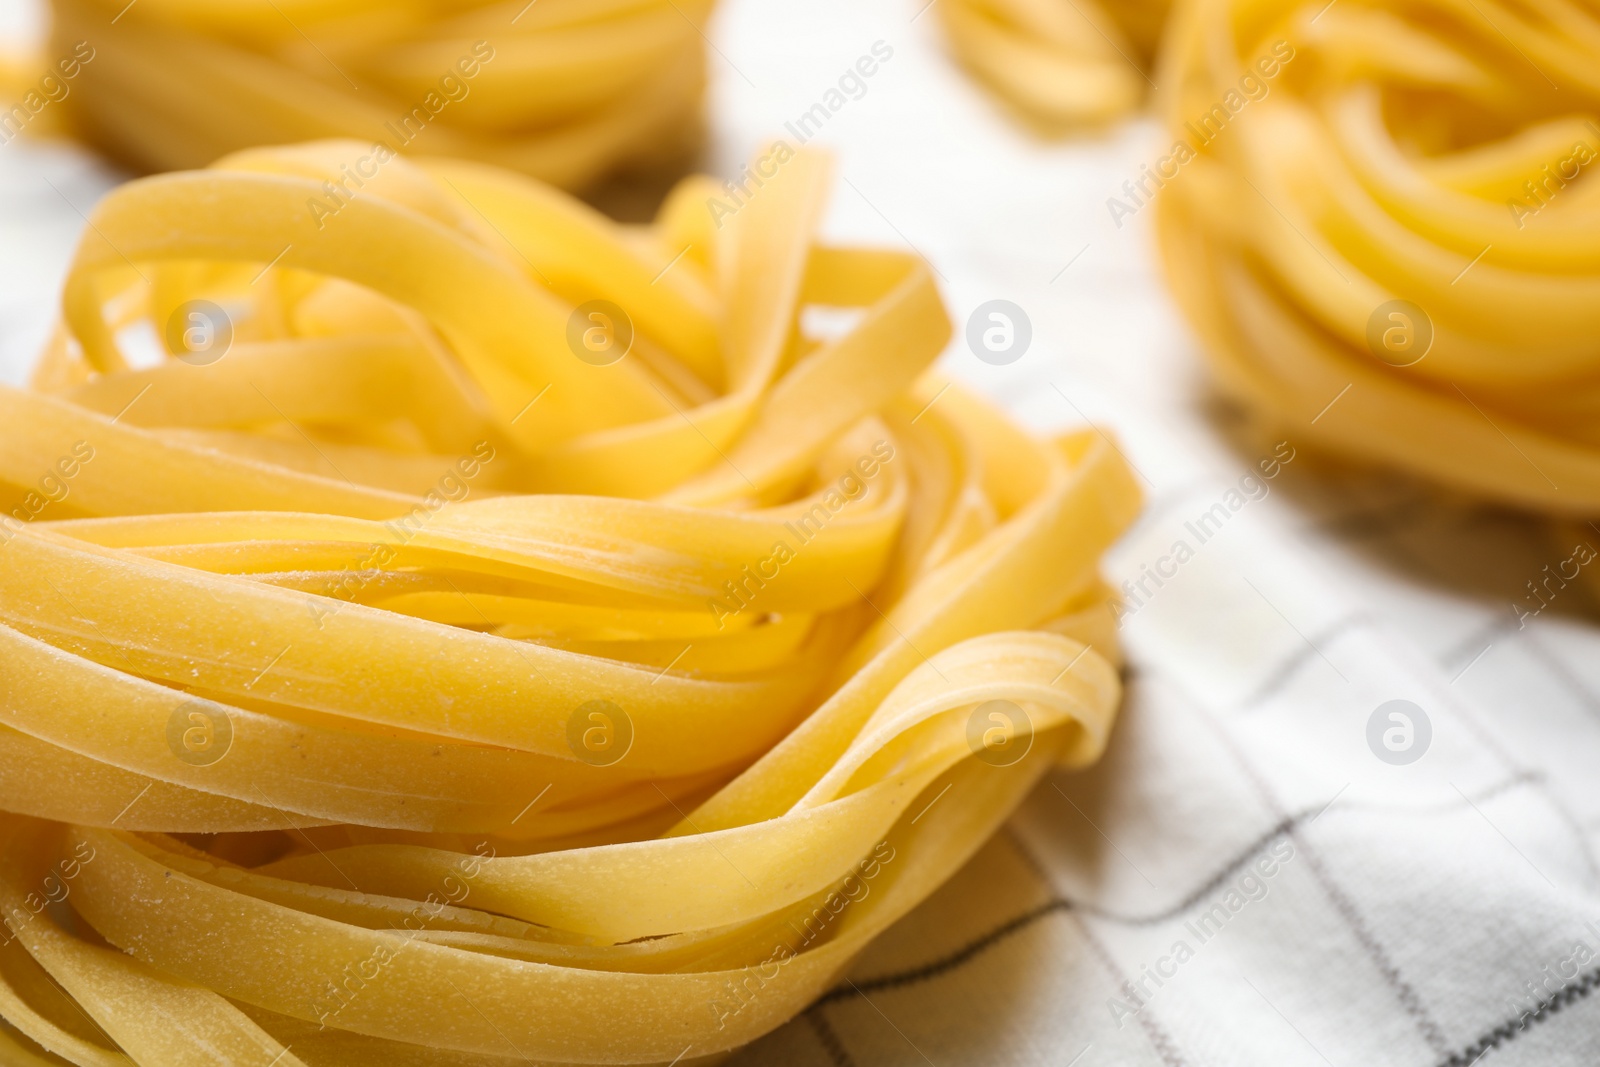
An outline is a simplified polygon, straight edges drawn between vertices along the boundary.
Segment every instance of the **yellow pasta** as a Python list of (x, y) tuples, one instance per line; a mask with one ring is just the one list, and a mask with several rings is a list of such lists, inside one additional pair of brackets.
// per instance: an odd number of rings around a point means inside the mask
[(1354, 456), (1393, 463), (1473, 493), (1555, 513), (1584, 514), (1600, 510), (1600, 187), (1591, 173), (1600, 150), (1600, 7), (1570, 0), (1421, 0), (1403, 5), (1344, 0), (1336, 4), (1200, 0), (1183, 8), (1170, 32), (1167, 117), (1175, 142), (1160, 190), (1151, 188), (1169, 279), (1227, 387), (1274, 413), (1301, 436)]
[(702, 29), (713, 0), (240, 0), (223, 4), (190, 0), (55, 0), (52, 50), (65, 57), (85, 43), (94, 53), (75, 77), (67, 103), (79, 134), (101, 150), (143, 172), (201, 167), (225, 153), (259, 145), (341, 136), (376, 142), (409, 154), (472, 159), (514, 169), (568, 188), (582, 187), (619, 168), (675, 163), (686, 158), (700, 139), (705, 46)]
[(1048, 130), (1103, 124), (1134, 112), (1153, 83), (1151, 70), (1170, 0), (940, 0), (934, 6), (944, 24), (950, 48), (961, 63), (1026, 118)]
[(787, 1020), (831, 986), (856, 953), (964, 863), (1053, 762), (1081, 767), (1102, 752), (1119, 700), (1114, 628), (1097, 559), (1137, 511), (1138, 491), (1108, 438), (1093, 430), (1041, 441), (971, 395), (926, 376), (950, 331), (927, 265), (912, 255), (818, 244), (826, 160), (781, 149), (733, 214), (711, 211), (715, 182), (686, 180), (649, 228), (626, 228), (527, 178), (471, 162), (393, 159), (333, 205), (325, 185), (371, 147), (347, 140), (241, 152), (206, 170), (147, 178), (116, 189), (96, 208), (63, 288), (63, 322), (28, 391), (0, 388), (0, 811), (0, 1014), (22, 1062), (292, 1065), (711, 1062)]

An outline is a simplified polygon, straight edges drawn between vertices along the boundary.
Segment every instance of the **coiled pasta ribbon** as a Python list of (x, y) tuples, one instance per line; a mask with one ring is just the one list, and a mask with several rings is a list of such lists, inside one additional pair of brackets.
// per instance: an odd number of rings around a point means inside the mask
[[(28, 391), (0, 388), (0, 476), (11, 494), (0, 532), (0, 854), (0, 1012), (19, 1032), (0, 1041), (83, 1065), (632, 1063), (701, 1062), (769, 1031), (816, 998), (870, 939), (930, 893), (984, 841), (1053, 760), (1081, 766), (1101, 753), (1119, 698), (1114, 629), (1096, 562), (1137, 509), (1137, 490), (1108, 440), (1093, 430), (1040, 441), (970, 395), (923, 378), (950, 331), (927, 266), (914, 256), (817, 244), (828, 169), (816, 155), (790, 155), (718, 229), (707, 206), (719, 185), (685, 181), (650, 228), (626, 228), (529, 179), (473, 163), (393, 159), (330, 216), (313, 207), (361, 143), (331, 142), (239, 153), (208, 170), (151, 177), (117, 188), (96, 207), (64, 286), (63, 325)], [(152, 332), (170, 347), (155, 361), (137, 354)]]
[(1525, 506), (1570, 514), (1600, 511), (1600, 183), (1589, 173), (1600, 151), (1600, 8), (1564, 0), (1422, 0), (1404, 5), (1342, 0), (1338, 5), (1202, 1), (1185, 8), (1171, 31), (1168, 125), (1198, 158), (1168, 166), (1166, 187), (1154, 193), (1169, 279), (1227, 386), (1278, 415), (1303, 436), (1355, 456), (1391, 462), (1458, 487)]
[(581, 187), (620, 167), (660, 164), (684, 159), (700, 138), (699, 108), (704, 82), (703, 24), (713, 0), (364, 0), (247, 0), (218, 4), (203, 0), (54, 0), (53, 50), (67, 56), (79, 40), (96, 50), (67, 98), (79, 134), (106, 153), (144, 172), (192, 168), (250, 146), (339, 136), (386, 143), (392, 150), (481, 161), (518, 170), (568, 188)]
[(937, 9), (946, 29), (948, 43), (958, 60), (1027, 119), (1048, 130), (1103, 124), (1126, 116), (1140, 105), (1151, 82), (1149, 74), (1171, 0), (971, 0), (938, 0)]

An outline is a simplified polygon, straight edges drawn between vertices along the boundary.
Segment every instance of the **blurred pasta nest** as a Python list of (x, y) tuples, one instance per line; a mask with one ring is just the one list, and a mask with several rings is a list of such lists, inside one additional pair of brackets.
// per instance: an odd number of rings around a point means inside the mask
[(712, 0), (470, 0), (248, 0), (219, 4), (196, 0), (53, 0), (53, 51), (67, 57), (81, 40), (95, 52), (72, 84), (67, 106), (77, 135), (142, 172), (196, 168), (237, 149), (331, 137), (383, 141), (394, 151), (492, 162), (568, 188), (582, 187), (620, 168), (655, 166), (685, 160), (701, 138), (699, 109), (704, 83), (704, 40), (699, 25), (711, 12)]
[(1152, 66), (1171, 0), (938, 0), (936, 10), (946, 29), (948, 43), (958, 60), (1023, 116), (1049, 132), (1102, 124), (1124, 117), (1138, 108), (1152, 82), (1146, 71)]
[(828, 168), (817, 155), (785, 153), (732, 215), (712, 212), (720, 184), (689, 178), (648, 228), (623, 226), (528, 178), (473, 163), (391, 158), (347, 197), (329, 191), (369, 144), (326, 142), (234, 154), (211, 169), (146, 178), (116, 189), (95, 208), (63, 289), (63, 323), (27, 391), (0, 387), (0, 692), (0, 852), (0, 1012), (9, 1062), (42, 1063), (40, 1047), (78, 1065), (635, 1063), (700, 1062), (776, 1027), (828, 989), (854, 955), (964, 863), (1050, 765), (1083, 766), (1102, 752), (1119, 699), (1114, 628), (1097, 560), (1137, 510), (1137, 491), (1110, 441), (1092, 429), (1045, 441), (925, 371), (950, 334), (928, 267), (914, 256), (818, 243)]
[(1538, 509), (1579, 514), (1600, 508), (1600, 184), (1592, 174), (1600, 146), (1600, 11), (1593, 3), (1418, 0), (1397, 4), (1342, 0), (1336, 5), (1199, 0), (1182, 8), (1170, 33), (1163, 83), (1175, 160), (1154, 198), (1169, 280), (1228, 388), (1281, 418), (1292, 432), (1357, 457), (1390, 462), (1471, 492)]

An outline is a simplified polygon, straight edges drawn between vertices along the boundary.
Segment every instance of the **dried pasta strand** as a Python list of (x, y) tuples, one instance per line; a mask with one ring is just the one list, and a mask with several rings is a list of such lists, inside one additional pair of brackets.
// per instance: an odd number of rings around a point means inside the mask
[[(719, 229), (706, 208), (710, 179), (684, 182), (649, 229), (628, 229), (528, 178), (466, 162), (394, 160), (333, 218), (319, 219), (305, 205), (362, 143), (341, 141), (241, 152), (204, 171), (142, 178), (98, 205), (64, 283), (62, 324), (27, 390), (0, 388), (0, 856), (0, 1012), (24, 1061), (85, 1065), (707, 1063), (791, 1018), (830, 986), (858, 951), (957, 870), (1053, 763), (1082, 767), (1103, 750), (1120, 698), (1113, 623), (1097, 561), (1138, 510), (1138, 491), (1112, 444), (1095, 430), (1042, 441), (926, 371), (950, 333), (928, 266), (911, 255), (817, 244), (829, 168), (821, 156), (796, 154)], [(815, 304), (860, 311), (842, 334), (810, 337), (800, 311)], [(140, 354), (140, 328), (167, 348)]]

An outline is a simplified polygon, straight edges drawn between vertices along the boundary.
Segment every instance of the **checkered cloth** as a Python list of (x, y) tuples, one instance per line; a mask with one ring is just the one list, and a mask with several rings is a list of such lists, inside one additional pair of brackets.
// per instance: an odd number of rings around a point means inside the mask
[[(726, 173), (820, 97), (873, 41), (888, 41), (895, 54), (818, 138), (838, 151), (842, 179), (829, 227), (837, 240), (914, 245), (937, 266), (958, 328), (980, 302), (1003, 297), (1024, 307), (1035, 329), (1031, 350), (1010, 367), (984, 365), (957, 343), (942, 365), (1041, 430), (1092, 422), (1111, 428), (1147, 486), (1148, 512), (1107, 563), (1108, 575), (1132, 588), (1125, 625), (1127, 700), (1107, 757), (1090, 772), (1047, 778), (1003, 831), (942, 889), (870, 947), (841, 986), (797, 1019), (731, 1059), (736, 1067), (1237, 1065), (1335, 1067), (1600, 1064), (1600, 878), (1593, 852), (1600, 823), (1600, 638), (1585, 591), (1571, 584), (1521, 628), (1515, 607), (1573, 547), (1540, 522), (1442, 495), (1390, 475), (1341, 467), (1210, 397), (1193, 343), (1160, 286), (1145, 211), (1115, 227), (1103, 204), (1163, 142), (1148, 122), (1096, 139), (1045, 145), (1030, 139), (951, 67), (921, 1), (870, 6), (843, 0), (727, 0), (714, 34), (716, 167)], [(80, 155), (17, 143), (0, 150), (0, 357), (8, 380), (20, 381), (47, 329), (80, 216), (112, 179)]]

